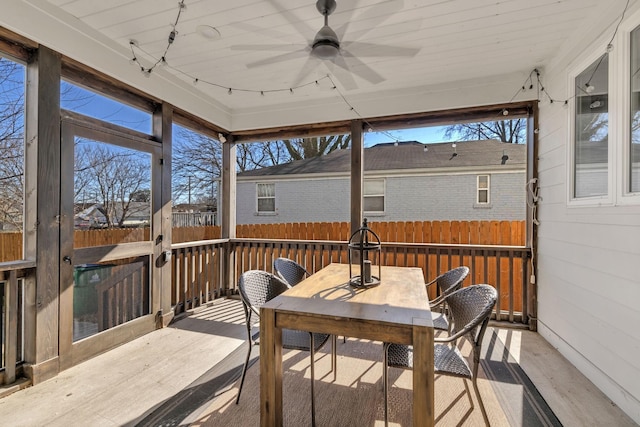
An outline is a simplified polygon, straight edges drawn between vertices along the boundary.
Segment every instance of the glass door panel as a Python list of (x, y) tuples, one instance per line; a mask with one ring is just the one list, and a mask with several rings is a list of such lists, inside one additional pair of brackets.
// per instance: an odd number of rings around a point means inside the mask
[[(151, 207), (151, 154), (86, 138), (76, 136), (74, 143), (74, 239), (75, 259), (85, 259), (82, 253), (90, 253), (90, 248), (150, 241)], [(74, 264), (73, 281), (73, 341), (75, 342), (150, 313), (149, 273), (149, 256), (136, 257)]]

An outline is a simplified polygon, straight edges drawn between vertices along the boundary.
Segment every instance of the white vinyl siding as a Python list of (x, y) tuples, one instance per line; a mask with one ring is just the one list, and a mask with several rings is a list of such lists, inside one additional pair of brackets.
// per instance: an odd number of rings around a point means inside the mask
[[(640, 207), (638, 195), (626, 194), (630, 177), (629, 147), (635, 106), (629, 98), (632, 92), (640, 89), (630, 76), (639, 68), (632, 66), (631, 44), (630, 35), (640, 24), (640, 13), (636, 7), (635, 12), (626, 16), (612, 42), (613, 46), (609, 53), (608, 113), (609, 117), (607, 164), (582, 162), (576, 170), (572, 151), (576, 142), (575, 103), (588, 95), (578, 93), (576, 77), (595, 63), (606, 52), (615, 28), (614, 19), (604, 20), (590, 32), (604, 36), (585, 39), (552, 62), (563, 65), (545, 75), (545, 87), (553, 98), (568, 97), (569, 109), (558, 102), (541, 101), (539, 113), (538, 177), (541, 198), (537, 207), (538, 218), (535, 286), (537, 290), (537, 318), (538, 332), (555, 347), (614, 403), (639, 423), (640, 417), (640, 358), (636, 357), (640, 342), (638, 327), (640, 323), (638, 264), (640, 253)], [(608, 89), (596, 83), (592, 95)], [(575, 172), (580, 172), (577, 187), (573, 181)], [(581, 108), (588, 110), (595, 99), (588, 104), (586, 100)], [(602, 193), (608, 196), (574, 197)], [(583, 138), (584, 147), (590, 142)]]

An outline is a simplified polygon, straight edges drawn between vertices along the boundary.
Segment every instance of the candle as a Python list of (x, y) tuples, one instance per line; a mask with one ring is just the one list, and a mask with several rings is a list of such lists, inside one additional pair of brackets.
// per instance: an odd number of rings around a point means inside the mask
[(371, 261), (369, 260), (364, 260), (363, 269), (363, 279), (365, 283), (370, 283), (372, 282), (371, 269)]

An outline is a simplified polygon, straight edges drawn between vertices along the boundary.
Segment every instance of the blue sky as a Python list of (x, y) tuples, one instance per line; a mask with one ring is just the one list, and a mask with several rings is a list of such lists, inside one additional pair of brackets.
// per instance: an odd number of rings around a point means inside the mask
[[(62, 107), (74, 111), (139, 131), (147, 134), (151, 132), (151, 114), (125, 105), (98, 94), (64, 82), (63, 86)], [(419, 128), (378, 132), (365, 132), (365, 146), (369, 147), (381, 143), (387, 143), (397, 141), (415, 141), (426, 143), (443, 142), (444, 127), (431, 127), (427, 128)]]
[(380, 143), (385, 143), (394, 142), (395, 140), (402, 141), (417, 141), (423, 143), (432, 143), (445, 141), (443, 135), (446, 127), (440, 126), (436, 127), (420, 128), (415, 128), (403, 130), (397, 130), (382, 132), (369, 132), (365, 133), (365, 146), (368, 147)]

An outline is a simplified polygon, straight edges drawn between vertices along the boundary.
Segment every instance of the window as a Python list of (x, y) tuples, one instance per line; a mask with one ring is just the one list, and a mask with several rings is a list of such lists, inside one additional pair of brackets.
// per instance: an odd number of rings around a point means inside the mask
[(490, 191), (490, 175), (477, 175), (477, 204), (485, 204), (485, 205), (490, 203), (489, 191)]
[(23, 259), (23, 231), (25, 219), (23, 213), (25, 209), (24, 166), (25, 160), (24, 125), (25, 107), (25, 78), (26, 70), (24, 65), (4, 57), (0, 55), (0, 226), (0, 262), (14, 261)]
[(257, 183), (257, 204), (258, 214), (265, 213), (275, 213), (275, 183)]
[[(172, 243), (178, 243), (190, 241), (215, 239), (220, 237), (219, 209), (222, 162), (222, 143), (213, 137), (185, 125), (180, 125), (173, 123), (172, 157), (172, 197), (173, 201), (172, 212)], [(250, 208), (253, 214), (253, 204)], [(250, 199), (253, 200), (253, 192)]]
[(152, 133), (152, 117), (151, 113), (140, 110), (110, 98), (92, 90), (86, 89), (68, 81), (61, 81), (61, 108), (75, 112), (107, 122), (148, 134)]
[(609, 123), (608, 88), (608, 54), (605, 53), (577, 76), (574, 81), (575, 98), (574, 119), (574, 132), (572, 192), (572, 198), (579, 198), (608, 196), (609, 174), (609, 158), (608, 127)]
[(631, 43), (630, 74), (631, 78), (630, 85), (630, 110), (630, 130), (629, 153), (627, 158), (628, 182), (627, 188), (629, 192), (634, 193), (640, 192), (640, 51), (640, 26), (631, 32)]
[(384, 179), (367, 179), (364, 181), (363, 196), (363, 207), (365, 212), (370, 213), (384, 213), (385, 207), (385, 183)]

